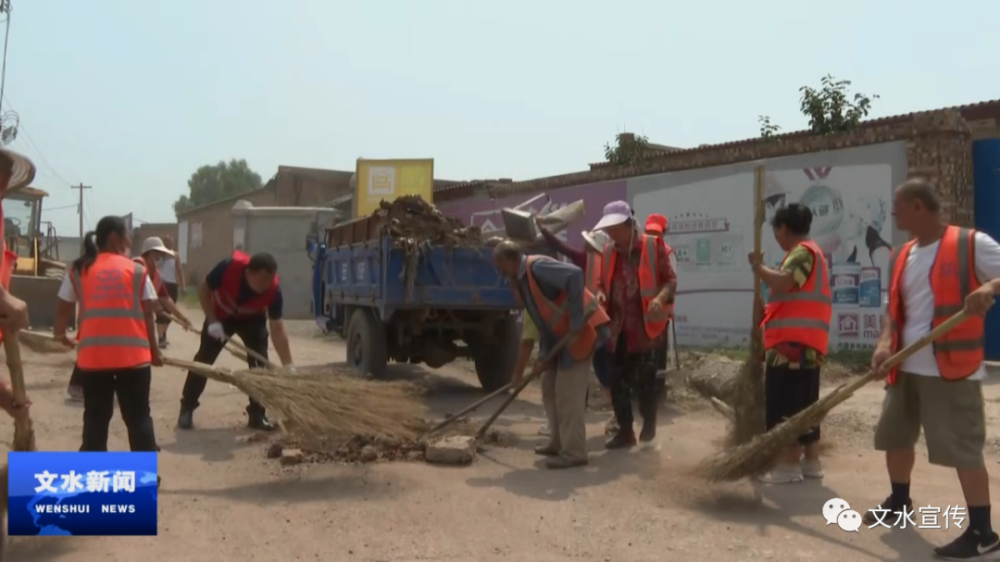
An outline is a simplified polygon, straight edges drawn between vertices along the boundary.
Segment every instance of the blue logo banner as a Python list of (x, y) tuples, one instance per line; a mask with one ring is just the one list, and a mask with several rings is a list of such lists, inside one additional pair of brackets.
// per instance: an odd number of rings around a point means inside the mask
[(152, 536), (157, 534), (157, 452), (9, 452), (9, 468), (8, 535), (13, 536)]

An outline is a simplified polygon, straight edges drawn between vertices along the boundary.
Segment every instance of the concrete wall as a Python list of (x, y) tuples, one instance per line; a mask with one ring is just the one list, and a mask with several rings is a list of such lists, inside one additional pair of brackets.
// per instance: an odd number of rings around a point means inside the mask
[[(905, 234), (895, 229), (891, 217), (892, 190), (908, 176), (907, 142), (894, 142), (849, 149), (792, 156), (766, 161), (766, 220), (770, 220), (775, 209), (793, 201), (809, 206), (814, 212), (811, 236), (826, 252), (836, 286), (831, 343), (843, 349), (872, 348), (879, 334), (882, 311), (882, 296), (886, 290), (891, 245), (906, 241)], [(753, 284), (746, 256), (753, 248), (754, 162), (631, 178), (627, 182), (629, 198), (640, 222), (653, 213), (665, 214), (670, 222), (665, 240), (677, 251), (679, 281), (677, 307), (678, 341), (684, 345), (741, 345), (749, 339), (752, 313)], [(765, 264), (779, 264), (785, 255), (766, 226), (763, 235)]]
[[(201, 278), (219, 261), (229, 256), (233, 249), (233, 224), (231, 210), (238, 200), (245, 200), (256, 206), (286, 206), (293, 207), (317, 205), (348, 193), (352, 172), (284, 166), (280, 166), (277, 175), (260, 190), (198, 208), (178, 216), (178, 223), (187, 222), (187, 248), (185, 258), (185, 272), (190, 282)], [(176, 240), (184, 238), (178, 233)]]
[(307, 235), (312, 232), (320, 232), (334, 224), (340, 213), (330, 208), (286, 207), (257, 207), (240, 205), (232, 210), (234, 229), (232, 237), (237, 248), (249, 253), (267, 252), (275, 256), (279, 264), (279, 273), (284, 305), (284, 316), (289, 319), (307, 319), (315, 317), (312, 310), (312, 263), (305, 249)]
[(133, 229), (133, 254), (137, 254), (144, 240), (150, 237), (159, 237), (163, 239), (170, 237), (176, 246), (178, 238), (178, 223), (144, 223)]

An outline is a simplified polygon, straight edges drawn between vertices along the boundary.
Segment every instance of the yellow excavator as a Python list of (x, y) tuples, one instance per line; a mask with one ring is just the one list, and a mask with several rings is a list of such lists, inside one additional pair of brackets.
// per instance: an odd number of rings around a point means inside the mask
[(49, 194), (43, 190), (28, 186), (8, 191), (3, 200), (4, 233), (7, 249), (17, 254), (17, 260), (10, 287), (10, 292), (28, 304), (30, 325), (34, 328), (46, 328), (52, 326), (58, 290), (66, 271), (66, 265), (59, 260), (58, 239), (55, 228), (50, 222), (42, 222), (42, 201)]

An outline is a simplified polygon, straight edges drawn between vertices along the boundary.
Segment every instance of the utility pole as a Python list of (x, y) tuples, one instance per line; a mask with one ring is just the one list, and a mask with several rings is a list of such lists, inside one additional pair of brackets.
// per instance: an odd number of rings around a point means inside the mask
[(71, 189), (79, 189), (79, 195), (78, 211), (79, 215), (79, 236), (82, 244), (84, 236), (84, 189), (91, 189), (91, 186), (85, 186), (81, 183), (77, 186), (71, 186)]

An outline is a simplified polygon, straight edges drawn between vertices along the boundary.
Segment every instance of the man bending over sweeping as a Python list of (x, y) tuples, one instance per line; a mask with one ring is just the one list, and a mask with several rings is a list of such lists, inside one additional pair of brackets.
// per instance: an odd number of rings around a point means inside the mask
[[(828, 265), (821, 249), (809, 237), (812, 215), (808, 207), (793, 203), (777, 210), (771, 221), (775, 240), (786, 253), (779, 270), (763, 266), (763, 256), (751, 253), (749, 259), (753, 269), (771, 289), (763, 320), (765, 359), (765, 419), (767, 431), (819, 401), (820, 371), (829, 347), (829, 326), (832, 314), (832, 295), (829, 283)], [(765, 484), (800, 483), (805, 478), (823, 478), (819, 454), (820, 427), (815, 427), (799, 437), (797, 445), (790, 448), (779, 466), (759, 479)]]
[[(589, 233), (580, 232), (585, 241), (584, 249), (578, 250), (571, 247), (549, 231), (543, 224), (540, 216), (536, 216), (536, 225), (540, 233), (549, 247), (565, 257), (584, 272), (586, 288), (596, 295), (598, 291), (601, 268), (603, 247), (607, 242), (606, 234), (599, 231)], [(592, 368), (602, 388), (610, 400), (611, 394), (611, 371), (610, 356), (607, 346), (601, 346), (593, 353)], [(619, 429), (616, 419), (613, 414), (605, 427), (607, 433), (616, 433)], [(543, 426), (541, 434), (547, 435), (548, 426)]]
[(586, 465), (589, 461), (586, 442), (585, 399), (589, 384), (591, 358), (595, 349), (606, 342), (608, 317), (599, 306), (593, 294), (584, 287), (583, 271), (576, 266), (543, 256), (524, 256), (519, 246), (511, 241), (504, 241), (494, 249), (494, 262), (499, 272), (508, 279), (509, 286), (517, 290), (519, 297), (538, 332), (540, 357), (545, 357), (561, 339), (571, 334), (576, 334), (552, 364), (545, 365), (541, 381), (543, 402), (550, 429), (549, 443), (535, 449), (536, 453), (548, 457), (545, 465), (553, 470)]
[(617, 434), (605, 444), (607, 449), (620, 449), (636, 446), (632, 405), (633, 392), (637, 394), (643, 422), (640, 438), (644, 443), (655, 440), (657, 411), (656, 392), (656, 374), (658, 370), (658, 351), (663, 347), (669, 316), (668, 306), (673, 303), (676, 286), (676, 276), (668, 257), (665, 246), (658, 238), (641, 234), (630, 207), (625, 201), (615, 201), (605, 205), (602, 217), (593, 230), (604, 230), (612, 240), (604, 248), (602, 272), (598, 300), (606, 302), (610, 320), (610, 348), (614, 373), (612, 391), (613, 405), (620, 428)]
[[(923, 179), (911, 179), (895, 189), (894, 214), (898, 228), (909, 233), (912, 239), (894, 250), (889, 266), (890, 278), (886, 316), (881, 336), (872, 358), (872, 368), (885, 372), (887, 384), (881, 415), (874, 432), (875, 449), (884, 451), (892, 493), (878, 508), (865, 513), (864, 524), (893, 526), (900, 516), (914, 517), (910, 491), (911, 474), (915, 461), (914, 447), (923, 427), (929, 463), (956, 469), (968, 508), (968, 524), (961, 535), (950, 544), (935, 549), (936, 557), (948, 560), (1000, 560), (1000, 537), (991, 527), (990, 481), (983, 454), (986, 426), (982, 387), (986, 374), (983, 345), (984, 317), (1000, 287), (1000, 244), (984, 233), (947, 224), (941, 215), (941, 204), (934, 185)], [(881, 366), (890, 356), (916, 342), (964, 307), (974, 316), (889, 371)]]
[[(266, 252), (251, 256), (236, 250), (231, 258), (219, 262), (199, 285), (199, 301), (206, 318), (202, 331), (199, 349), (193, 361), (212, 365), (232, 335), (238, 335), (247, 348), (267, 359), (269, 327), (271, 338), (283, 366), (290, 371), (294, 371), (289, 342), (282, 319), (283, 303), (275, 258)], [(193, 413), (199, 404), (198, 400), (205, 388), (208, 379), (192, 371), (188, 375), (184, 386), (177, 426), (182, 429), (191, 429), (193, 425)], [(264, 407), (251, 398), (247, 410), (249, 427), (266, 431), (273, 431), (276, 425), (266, 418)], [(250, 355), (247, 362), (251, 369), (265, 366)]]

